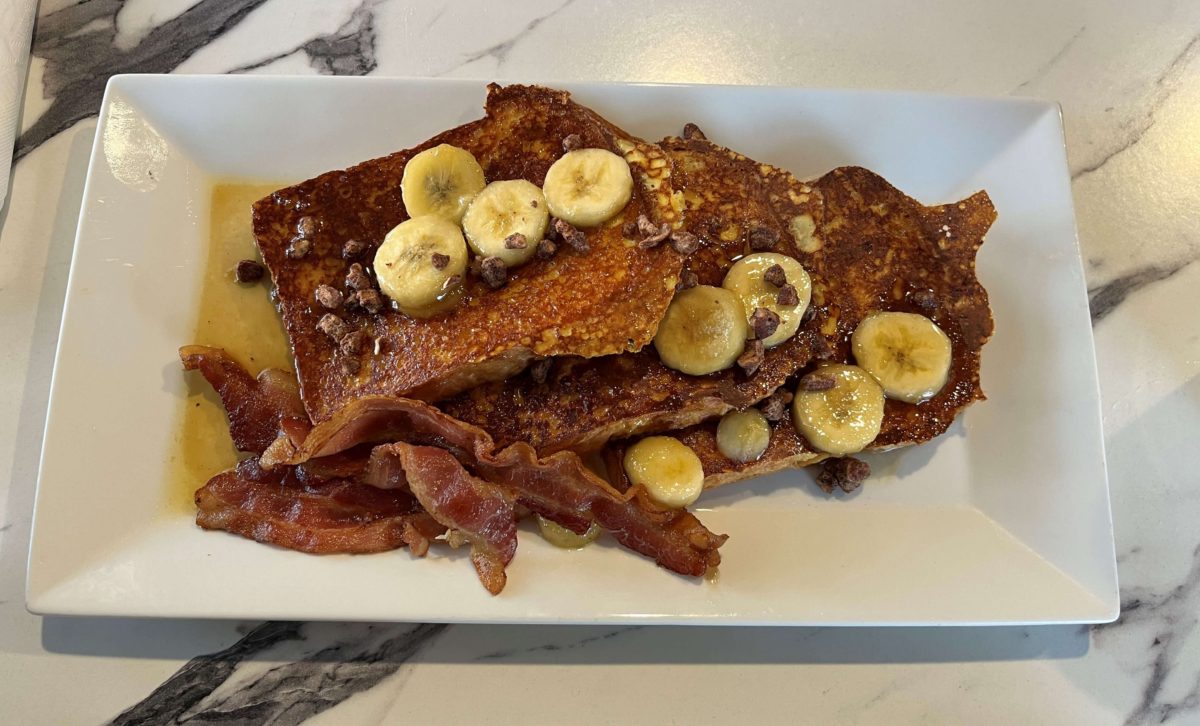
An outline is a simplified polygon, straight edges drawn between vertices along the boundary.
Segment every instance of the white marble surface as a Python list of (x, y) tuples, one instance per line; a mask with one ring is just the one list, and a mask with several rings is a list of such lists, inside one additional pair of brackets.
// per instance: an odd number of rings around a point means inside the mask
[[(1200, 328), (1194, 321), (1200, 298), (1200, 153), (1200, 4), (1183, 2), (866, 2), (661, 3), (621, 2), (434, 3), (340, 0), (46, 0), (36, 30), (15, 173), (0, 230), (0, 649), (0, 709), (7, 723), (92, 723), (124, 715), (122, 723), (204, 721), (350, 723), (507, 722), (723, 722), (751, 716), (764, 723), (1200, 723), (1200, 488)], [(36, 618), (23, 609), (23, 583), (30, 513), (53, 354), (95, 112), (107, 74), (134, 71), (439, 75), (482, 79), (680, 81), (921, 90), (978, 95), (1027, 94), (1064, 105), (1080, 231), (1093, 303), (1124, 610), (1114, 626), (942, 630), (715, 629), (251, 624)]]

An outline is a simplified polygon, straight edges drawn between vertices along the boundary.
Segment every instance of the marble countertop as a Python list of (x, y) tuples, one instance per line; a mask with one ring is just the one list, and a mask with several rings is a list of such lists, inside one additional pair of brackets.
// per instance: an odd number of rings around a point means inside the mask
[[(0, 224), (0, 602), (0, 708), (10, 723), (172, 722), (315, 723), (543, 722), (551, 717), (576, 723), (708, 723), (752, 717), (762, 723), (1200, 723), (1200, 396), (1200, 271), (1200, 129), (1200, 4), (1152, 0), (1140, 3), (1018, 2), (820, 3), (633, 2), (409, 3), (398, 0), (45, 0), (39, 11), (11, 190)], [(413, 75), (538, 81), (672, 81), (918, 90), (971, 95), (1023, 95), (1062, 102), (1095, 329), (1122, 593), (1122, 617), (1112, 625), (942, 629), (762, 629), (257, 623), (39, 618), (25, 612), (23, 587), (31, 511), (54, 350), (95, 116), (108, 75), (126, 72)]]

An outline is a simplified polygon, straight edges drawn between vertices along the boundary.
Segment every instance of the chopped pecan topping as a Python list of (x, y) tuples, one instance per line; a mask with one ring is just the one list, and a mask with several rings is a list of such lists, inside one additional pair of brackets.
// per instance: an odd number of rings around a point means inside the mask
[(588, 252), (590, 247), (585, 234), (569, 223), (561, 219), (555, 219), (552, 226), (555, 231), (564, 242), (580, 252)]
[(372, 289), (361, 290), (356, 292), (355, 296), (359, 305), (368, 312), (373, 314), (381, 311), (384, 305), (384, 300), (383, 296), (378, 290)]
[(700, 239), (695, 235), (685, 231), (676, 231), (670, 235), (671, 243), (676, 252), (686, 255), (694, 253), (700, 246)]
[(339, 363), (344, 374), (349, 375), (357, 374), (361, 368), (361, 360), (357, 357), (340, 356)]
[(765, 348), (762, 341), (756, 339), (747, 342), (743, 354), (737, 358), (736, 364), (744, 371), (747, 376), (752, 376), (758, 371), (762, 364), (765, 357)]
[(754, 227), (749, 234), (749, 245), (752, 251), (760, 251), (771, 250), (777, 245), (780, 239), (780, 233), (772, 228), (764, 227)]
[(563, 138), (562, 147), (564, 151), (569, 152), (581, 148), (583, 144), (582, 140), (579, 134), (572, 133)]
[(707, 140), (706, 136), (700, 128), (696, 124), (689, 122), (683, 128), (683, 138), (687, 140), (696, 139), (703, 140)]
[(811, 321), (816, 315), (816, 306), (812, 305), (808, 305), (801, 317), (801, 325), (805, 325)]
[(637, 237), (639, 232), (638, 223), (633, 220), (624, 223), (622, 227), (623, 237), (632, 239)]
[(431, 261), (434, 268), (440, 270), (445, 269), (448, 265), (450, 261), (450, 257), (445, 254), (435, 252), (431, 254)]
[(527, 240), (525, 234), (519, 233), (514, 233), (505, 238), (504, 243), (505, 249), (525, 249), (527, 246)]
[(554, 256), (557, 251), (557, 244), (549, 239), (544, 239), (538, 242), (535, 256), (540, 260), (548, 260)]
[(781, 287), (777, 295), (776, 300), (777, 304), (783, 306), (793, 306), (799, 304), (799, 298), (797, 289), (793, 284), (787, 283)]
[(507, 265), (499, 257), (491, 256), (483, 259), (480, 268), (480, 275), (484, 282), (492, 289), (498, 289), (504, 286), (507, 282)]
[(344, 243), (341, 254), (343, 259), (349, 260), (356, 258), (366, 250), (368, 244), (352, 238)]
[(929, 290), (921, 290), (910, 293), (909, 297), (912, 303), (918, 308), (927, 312), (931, 312), (937, 308), (937, 298), (934, 292)]
[(817, 477), (817, 484), (827, 493), (831, 493), (835, 487), (847, 493), (857, 490), (871, 473), (870, 465), (860, 460), (849, 457), (828, 459), (822, 464), (822, 471)]
[(671, 232), (669, 224), (665, 223), (658, 225), (654, 224), (646, 215), (642, 214), (636, 219), (637, 231), (642, 237), (638, 244), (639, 248), (648, 249), (655, 247), (669, 236)]
[(329, 285), (324, 284), (317, 287), (314, 292), (314, 297), (317, 303), (322, 307), (331, 310), (336, 309), (342, 305), (344, 301), (344, 296), (341, 291)]
[(327, 313), (320, 318), (317, 324), (317, 328), (326, 334), (336, 342), (341, 340), (346, 334), (350, 332), (349, 328), (343, 320), (336, 315), (331, 313)]
[(551, 357), (534, 362), (530, 367), (530, 374), (533, 380), (539, 384), (545, 383), (549, 375), (550, 370), (553, 364)]
[(354, 290), (360, 291), (370, 289), (373, 287), (370, 277), (365, 271), (362, 265), (358, 263), (352, 263), (345, 279), (346, 286)]
[(763, 276), (763, 280), (768, 283), (777, 287), (781, 287), (787, 284), (787, 279), (786, 274), (782, 266), (778, 264), (774, 264), (766, 269)]
[(306, 257), (311, 251), (312, 247), (312, 243), (309, 239), (297, 237), (292, 239), (285, 251), (285, 255), (290, 259), (296, 260)]
[(245, 259), (238, 262), (235, 271), (235, 278), (238, 283), (250, 283), (260, 281), (264, 274), (264, 268), (262, 264), (253, 260)]
[(773, 393), (760, 404), (760, 410), (768, 421), (773, 422), (783, 421), (787, 415), (787, 405), (791, 403), (793, 395), (790, 391), (780, 388)]
[(814, 347), (813, 357), (817, 360), (828, 360), (834, 357), (835, 352), (833, 348), (824, 336), (814, 336), (813, 341), (813, 349)]
[(776, 332), (780, 324), (780, 318), (776, 313), (766, 308), (759, 307), (754, 310), (749, 319), (750, 326), (756, 339), (762, 340), (769, 337)]
[(680, 279), (676, 286), (677, 291), (696, 287), (699, 283), (698, 277), (696, 273), (686, 269), (681, 271), (680, 275)]
[(296, 228), (297, 234), (302, 237), (309, 238), (313, 237), (317, 231), (317, 220), (311, 216), (303, 216), (297, 221)]
[(833, 376), (816, 371), (814, 371), (802, 377), (799, 382), (799, 386), (800, 390), (811, 392), (830, 390), (836, 386), (836, 380)]
[(342, 354), (346, 356), (356, 356), (362, 352), (367, 336), (362, 330), (355, 330), (343, 336), (339, 341), (339, 349)]

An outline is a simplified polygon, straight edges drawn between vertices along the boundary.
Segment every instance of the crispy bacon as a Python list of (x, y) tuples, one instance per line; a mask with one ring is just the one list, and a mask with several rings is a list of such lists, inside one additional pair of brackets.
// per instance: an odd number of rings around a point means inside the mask
[[(594, 522), (612, 533), (620, 543), (683, 575), (700, 576), (721, 562), (718, 550), (727, 537), (711, 533), (690, 512), (649, 507), (634, 487), (623, 494), (586, 468), (577, 455), (563, 451), (539, 461), (533, 449), (520, 441), (497, 453), (487, 432), (458, 420), (423, 402), (384, 396), (367, 396), (354, 400), (311, 431), (292, 417), (294, 399), (279, 396), (271, 377), (254, 380), (222, 351), (196, 346), (181, 350), (186, 366), (202, 369), (229, 407), (231, 428), (242, 427), (239, 440), (261, 446), (268, 433), (277, 436), (254, 465), (282, 477), (309, 477), (307, 486), (320, 488), (300, 494), (267, 487), (245, 477), (218, 475), (197, 496), (200, 524), (306, 551), (373, 551), (364, 549), (340, 550), (307, 544), (310, 534), (297, 523), (287, 507), (310, 508), (326, 518), (338, 513), (322, 510), (335, 482), (352, 487), (371, 485), (384, 493), (408, 492), (414, 475), (425, 478), (417, 484), (432, 504), (437, 495), (471, 497), (478, 503), (496, 498), (458, 466), (444, 483), (429, 479), (428, 456), (410, 459), (408, 465), (389, 447), (377, 446), (369, 457), (370, 445), (403, 443), (444, 450), (475, 475), (499, 487), (503, 497), (581, 534)], [(487, 556), (472, 559), (490, 592), (502, 576), (506, 559)], [(364, 529), (386, 529), (387, 514), (366, 509), (355, 510)], [(326, 520), (317, 518), (319, 535)], [(392, 523), (401, 534), (406, 530), (402, 524)], [(448, 523), (446, 513), (434, 513)], [(347, 520), (335, 520), (346, 529)], [(500, 553), (505, 549), (489, 542)]]
[(196, 493), (197, 522), (202, 528), (225, 530), (257, 541), (314, 554), (371, 553), (396, 549), (407, 545), (415, 555), (425, 556), (430, 540), (444, 532), (445, 528), (421, 510), (411, 495), (401, 490), (385, 490), (343, 479), (321, 479), (309, 476), (302, 470), (288, 468), (264, 472), (254, 459), (248, 459), (235, 468), (216, 475)]
[[(576, 532), (583, 533), (593, 521), (612, 533), (621, 544), (654, 559), (657, 563), (680, 574), (699, 576), (720, 563), (718, 549), (727, 537), (711, 533), (692, 514), (680, 510), (663, 511), (642, 506), (632, 490), (624, 495), (587, 469), (577, 455), (563, 451), (539, 461), (533, 449), (520, 441), (497, 453), (490, 436), (481, 429), (463, 423), (422, 402), (385, 396), (365, 396), (346, 405), (327, 421), (315, 426), (287, 464), (314, 463), (367, 443), (400, 442), (432, 444), (451, 451), (466, 466), (487, 481), (502, 487), (520, 504)], [(378, 461), (367, 469), (378, 472), (383, 465)]]
[[(428, 513), (441, 524), (462, 534), (472, 544), (471, 558), (482, 584), (493, 595), (498, 594), (506, 583), (505, 568), (515, 555), (517, 544), (516, 514), (513, 501), (502, 489), (470, 475), (453, 455), (441, 448), (398, 443), (377, 448), (397, 457), (404, 471), (408, 487)], [(373, 460), (389, 458), (385, 456), (372, 456)]]
[(223, 349), (205, 346), (191, 345), (180, 348), (179, 354), (185, 369), (199, 371), (220, 396), (228, 417), (232, 439), (238, 450), (262, 454), (281, 434), (288, 440), (298, 442), (306, 437), (311, 425), (300, 398), (294, 374), (276, 369), (264, 369), (255, 379)]
[(728, 536), (713, 534), (692, 514), (684, 510), (667, 510), (643, 507), (640, 499), (624, 496), (586, 468), (576, 454), (562, 451), (539, 461), (531, 446), (518, 441), (494, 456), (478, 462), (476, 469), (482, 477), (513, 492), (520, 504), (580, 534), (586, 531), (589, 521), (595, 521), (624, 546), (652, 558), (661, 566), (683, 575), (702, 576), (720, 563), (719, 548)]

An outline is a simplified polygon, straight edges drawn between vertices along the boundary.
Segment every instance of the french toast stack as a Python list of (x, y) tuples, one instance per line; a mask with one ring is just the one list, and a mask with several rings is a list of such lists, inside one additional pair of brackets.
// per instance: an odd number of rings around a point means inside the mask
[(996, 215), (985, 191), (953, 204), (926, 208), (866, 169), (845, 166), (809, 182), (708, 141), (696, 126), (654, 145), (636, 138), (557, 91), (540, 87), (491, 85), (483, 117), (404, 151), (282, 189), (253, 206), (254, 232), (293, 351), (300, 387), (283, 391), (275, 371), (254, 379), (219, 350), (187, 348), (180, 354), (219, 389), (238, 445), (252, 456), (198, 492), (199, 524), (310, 552), (369, 552), (406, 546), (423, 555), (433, 540), (471, 544), (474, 567), (489, 592), (499, 592), (516, 546), (515, 520), (532, 513), (551, 542), (580, 547), (603, 532), (677, 573), (696, 576), (717, 567), (722, 541), (685, 510), (705, 488), (824, 460), (819, 486), (852, 491), (867, 474), (853, 452), (922, 443), (944, 432), (963, 408), (981, 398), (979, 355), (993, 328), (986, 292), (975, 276), (975, 255)]

